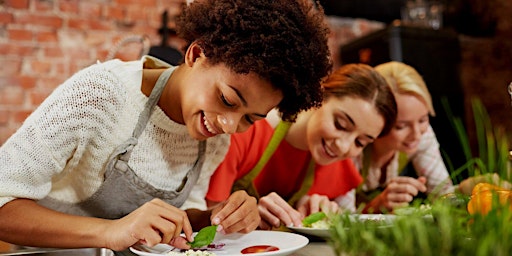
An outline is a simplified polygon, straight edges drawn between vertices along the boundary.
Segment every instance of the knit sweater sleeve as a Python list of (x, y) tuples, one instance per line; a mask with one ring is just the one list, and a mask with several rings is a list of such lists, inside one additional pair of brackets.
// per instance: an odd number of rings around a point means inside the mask
[(16, 198), (42, 199), (52, 190), (52, 180), (57, 178), (68, 170), (74, 170), (73, 166), (77, 166), (80, 162), (92, 149), (102, 147), (101, 142), (106, 134), (111, 134), (115, 127), (116, 114), (125, 101), (124, 90), (119, 90), (119, 82), (117, 77), (100, 64), (96, 64), (77, 73), (61, 85), (29, 116), (23, 124), (5, 143), (0, 149), (0, 206)]
[(417, 150), (411, 157), (413, 164), (418, 176), (425, 176), (427, 180), (428, 193), (441, 194), (451, 191), (452, 183), (440, 152), (440, 147), (432, 127), (429, 126), (427, 130), (423, 135)]

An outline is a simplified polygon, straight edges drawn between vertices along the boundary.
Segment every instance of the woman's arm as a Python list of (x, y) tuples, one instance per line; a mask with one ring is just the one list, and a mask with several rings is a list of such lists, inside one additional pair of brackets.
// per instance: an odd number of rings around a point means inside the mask
[(411, 158), (414, 167), (419, 177), (424, 176), (427, 180), (427, 193), (433, 193), (436, 195), (441, 195), (453, 191), (453, 185), (448, 171), (441, 155), (439, 145), (432, 127), (429, 127), (423, 135), (417, 150)]
[[(161, 243), (168, 243), (180, 248), (188, 248), (187, 241), (192, 241), (192, 228), (185, 212), (158, 199), (152, 200), (121, 219), (111, 220), (65, 214), (42, 207), (32, 200), (26, 199), (14, 199), (0, 208), (0, 240), (15, 244), (40, 247), (71, 248), (83, 248), (87, 247), (104, 248), (115, 250), (123, 250), (137, 243), (141, 243), (151, 246)], [(186, 235), (187, 240), (179, 235), (183, 231)]]

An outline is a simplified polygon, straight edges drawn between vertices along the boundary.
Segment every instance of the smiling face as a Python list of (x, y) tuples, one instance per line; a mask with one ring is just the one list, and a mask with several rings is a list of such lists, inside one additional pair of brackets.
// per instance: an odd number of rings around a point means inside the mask
[(272, 108), (276, 107), (283, 97), (281, 91), (277, 90), (267, 81), (262, 79), (254, 73), (242, 74), (235, 73), (221, 63), (213, 66), (209, 65), (206, 58), (201, 52), (197, 45), (193, 45), (188, 51), (189, 57), (185, 64), (186, 66), (185, 75), (181, 76), (181, 90), (180, 95), (182, 123), (186, 125), (191, 136), (199, 140), (203, 140), (218, 134), (241, 132), (247, 130), (254, 121), (263, 119)]
[(384, 126), (384, 118), (378, 113), (376, 108), (369, 102), (357, 97), (346, 96), (341, 98), (335, 97), (328, 98), (319, 109), (315, 110), (308, 122), (307, 129), (307, 140), (309, 149), (313, 157), (318, 164), (325, 165), (348, 158), (357, 156), (365, 146), (374, 141), (382, 130)]
[(405, 94), (395, 93), (395, 99), (397, 103), (398, 113), (396, 122), (390, 133), (383, 137), (378, 139), (375, 143), (383, 145), (394, 150), (405, 152), (409, 154), (413, 153), (417, 150), (421, 137), (426, 131), (429, 125), (429, 112), (426, 104), (419, 96), (412, 94)]

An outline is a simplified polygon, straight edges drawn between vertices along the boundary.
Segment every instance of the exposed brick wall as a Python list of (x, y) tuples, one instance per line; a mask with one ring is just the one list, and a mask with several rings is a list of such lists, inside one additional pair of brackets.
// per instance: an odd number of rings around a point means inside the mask
[[(23, 121), (51, 92), (59, 84), (78, 70), (93, 63), (97, 60), (104, 60), (111, 49), (123, 38), (128, 35), (147, 35), (152, 45), (160, 44), (161, 39), (157, 32), (161, 25), (161, 14), (166, 9), (169, 13), (170, 27), (172, 27), (172, 17), (179, 12), (179, 7), (185, 0), (90, 0), (86, 1), (72, 0), (0, 0), (0, 145), (21, 125)], [(477, 96), (481, 98), (487, 108), (493, 122), (504, 126), (507, 130), (512, 131), (512, 108), (505, 87), (512, 79), (512, 16), (512, 0), (493, 0), (492, 15), (497, 17), (497, 32), (494, 38), (484, 38), (461, 36), (461, 79), (466, 98)], [(360, 19), (347, 19), (340, 17), (327, 17), (332, 30), (329, 43), (334, 57), (339, 56), (338, 51), (340, 45), (384, 26), (386, 24)], [(140, 52), (140, 46), (131, 44), (120, 49), (116, 57), (123, 59), (133, 59)], [(180, 42), (176, 38), (168, 42), (179, 49)], [(339, 60), (335, 59), (335, 66), (339, 66)]]
[[(173, 26), (172, 18), (179, 12), (183, 0), (90, 0), (86, 1), (74, 0), (0, 0), (0, 145), (19, 127), (27, 116), (63, 81), (77, 71), (99, 60), (103, 61), (109, 52), (119, 40), (128, 35), (147, 35), (152, 45), (160, 45), (161, 39), (158, 30), (161, 26), (161, 15), (165, 9), (169, 13), (169, 27)], [(132, 44), (124, 47), (115, 57), (123, 59), (132, 59), (140, 53), (141, 44)], [(168, 41), (178, 47), (180, 42)]]

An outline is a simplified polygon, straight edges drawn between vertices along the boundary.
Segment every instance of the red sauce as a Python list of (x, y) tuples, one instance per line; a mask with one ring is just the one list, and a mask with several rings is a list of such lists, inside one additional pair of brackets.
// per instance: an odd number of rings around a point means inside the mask
[(241, 252), (243, 254), (257, 253), (266, 252), (275, 251), (279, 250), (279, 248), (274, 246), (266, 245), (254, 245), (256, 246), (251, 246), (243, 249)]

